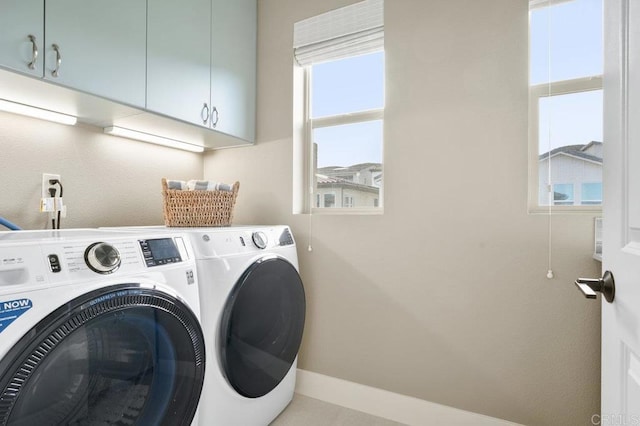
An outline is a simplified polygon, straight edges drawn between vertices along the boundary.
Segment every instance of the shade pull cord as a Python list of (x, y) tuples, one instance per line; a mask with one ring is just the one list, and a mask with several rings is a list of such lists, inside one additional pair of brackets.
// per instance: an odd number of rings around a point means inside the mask
[[(552, 118), (553, 102), (549, 102), (549, 106), (547, 109), (547, 121), (548, 125), (547, 144), (547, 153), (548, 157), (547, 166), (547, 173), (548, 207), (547, 211), (548, 225), (548, 268), (546, 276), (549, 279), (553, 279), (554, 275), (552, 267), (552, 207), (554, 200), (554, 193), (552, 179), (551, 161), (552, 137)], [(551, 53), (552, 47), (551, 40), (552, 18), (551, 0), (547, 0), (548, 16), (547, 22), (548, 48), (547, 56), (548, 64), (548, 79), (547, 83), (548, 87), (548, 97), (551, 101), (551, 62)]]
[[(309, 202), (308, 206), (309, 210), (308, 235), (308, 249), (307, 247), (308, 252), (313, 252), (312, 241), (312, 202)], [(313, 200), (313, 188), (311, 185), (310, 190), (310, 200)]]

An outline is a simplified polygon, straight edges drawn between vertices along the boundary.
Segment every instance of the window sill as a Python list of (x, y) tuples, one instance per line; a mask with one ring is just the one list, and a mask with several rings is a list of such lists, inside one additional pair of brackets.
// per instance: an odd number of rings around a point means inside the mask
[[(314, 208), (310, 211), (312, 215), (373, 215), (383, 215), (384, 211), (382, 208), (369, 209), (365, 208)], [(305, 212), (303, 213), (297, 213), (300, 214), (309, 214), (309, 212)]]
[(571, 215), (602, 215), (602, 206), (552, 206), (550, 210), (548, 206), (537, 206), (535, 207), (529, 207), (528, 212), (529, 214), (538, 215), (545, 215), (550, 213), (553, 215), (566, 215), (564, 214)]

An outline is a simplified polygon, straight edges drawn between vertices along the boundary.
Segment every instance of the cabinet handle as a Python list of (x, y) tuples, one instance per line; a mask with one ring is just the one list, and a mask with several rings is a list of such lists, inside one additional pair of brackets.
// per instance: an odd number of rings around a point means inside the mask
[(203, 124), (207, 124), (208, 120), (209, 120), (210, 114), (209, 107), (207, 103), (204, 103), (204, 105), (201, 111), (201, 118), (203, 122)]
[(212, 119), (212, 123), (211, 124), (214, 129), (218, 123), (219, 119), (219, 113), (216, 107), (214, 106), (213, 105), (211, 114), (212, 118), (214, 114), (215, 112), (215, 118), (214, 120)]
[(36, 62), (38, 55), (38, 50), (36, 41), (36, 37), (30, 34), (28, 37), (29, 40), (32, 44), (32, 55), (31, 62), (28, 63), (28, 68), (33, 70), (35, 67)]
[(52, 44), (52, 47), (56, 54), (56, 65), (55, 69), (51, 72), (52, 76), (57, 78), (59, 75), (59, 70), (62, 62), (62, 58), (60, 53), (60, 49), (58, 45), (56, 44)]

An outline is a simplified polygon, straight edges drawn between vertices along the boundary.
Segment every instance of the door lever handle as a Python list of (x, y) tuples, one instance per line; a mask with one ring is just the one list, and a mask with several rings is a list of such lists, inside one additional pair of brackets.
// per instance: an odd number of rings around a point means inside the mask
[[(597, 293), (591, 288), (589, 284), (586, 283), (587, 279), (582, 278), (578, 278), (575, 282), (576, 286), (578, 286), (579, 290), (582, 291), (586, 298), (592, 299), (596, 299), (597, 297)], [(600, 280), (592, 280), (597, 282)]]
[(602, 278), (597, 279), (585, 278), (578, 278), (575, 283), (579, 290), (584, 294), (586, 298), (595, 299), (598, 292), (602, 293), (608, 303), (612, 303), (615, 297), (615, 283), (613, 275), (610, 271), (605, 271)]

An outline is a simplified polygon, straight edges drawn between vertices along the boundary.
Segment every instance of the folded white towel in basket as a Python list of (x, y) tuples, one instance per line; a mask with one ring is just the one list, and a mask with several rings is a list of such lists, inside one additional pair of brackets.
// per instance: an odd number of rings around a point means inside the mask
[(187, 182), (178, 180), (166, 180), (167, 184), (167, 188), (171, 190), (207, 190), (211, 191), (215, 190), (233, 192), (233, 186), (225, 183), (215, 182), (211, 181), (197, 180), (191, 180)]
[(173, 180), (166, 180), (168, 189), (173, 190), (185, 190), (187, 189), (187, 185), (185, 181)]
[(212, 181), (196, 180), (191, 180), (186, 183), (187, 190), (208, 190), (213, 191), (211, 190), (226, 191), (231, 192), (233, 189), (231, 185), (224, 183), (216, 182)]

